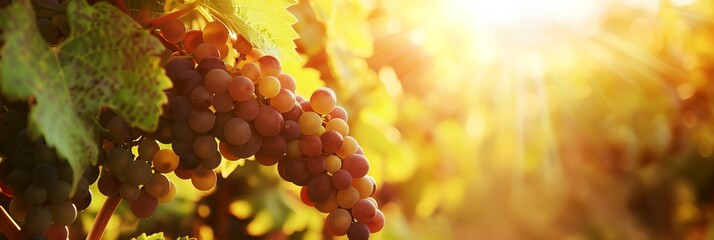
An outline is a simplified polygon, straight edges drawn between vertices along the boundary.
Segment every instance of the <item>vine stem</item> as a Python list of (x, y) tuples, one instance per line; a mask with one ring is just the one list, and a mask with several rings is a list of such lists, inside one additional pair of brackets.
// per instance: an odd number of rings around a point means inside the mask
[(118, 195), (107, 198), (103, 204), (93, 223), (88, 235), (86, 239), (89, 240), (98, 240), (102, 239), (102, 236), (107, 225), (114, 212), (117, 208), (122, 199), (119, 195)]
[(21, 239), (20, 235), (20, 231), (19, 227), (16, 222), (12, 219), (4, 207), (0, 206), (0, 230), (8, 239), (13, 240), (17, 240)]

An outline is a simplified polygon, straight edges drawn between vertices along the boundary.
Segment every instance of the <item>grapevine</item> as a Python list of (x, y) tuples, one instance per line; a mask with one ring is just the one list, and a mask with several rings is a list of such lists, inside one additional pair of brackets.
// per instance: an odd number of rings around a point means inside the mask
[[(181, 5), (176, 11), (151, 19), (146, 18), (147, 13), (142, 10), (135, 16), (137, 31), (151, 35), (173, 53), (163, 64), (163, 72), (171, 83), (171, 87), (163, 90), (164, 102), (155, 114), (159, 117), (150, 123), (154, 128), (143, 127), (127, 115), (127, 110), (107, 104), (83, 121), (92, 122), (93, 150), (98, 153), (78, 176), (76, 167), (34, 122), (32, 113), (45, 101), (31, 94), (27, 97), (3, 96), (0, 108), (0, 190), (12, 199), (8, 208), (13, 224), (3, 224), (2, 232), (7, 237), (65, 239), (70, 235), (67, 226), (74, 222), (78, 214), (90, 205), (94, 193), (88, 188), (96, 183), (100, 194), (108, 197), (87, 238), (100, 239), (112, 212), (124, 201), (137, 218), (148, 218), (156, 213), (158, 205), (171, 202), (180, 190), (167, 176), (171, 174), (190, 182), (197, 190), (208, 191), (216, 187), (218, 176), (215, 170), (225, 161), (252, 159), (264, 166), (277, 165), (278, 174), (282, 179), (301, 187), (300, 198), (303, 203), (327, 214), (325, 228), (335, 236), (346, 236), (350, 239), (368, 239), (370, 234), (382, 229), (385, 219), (373, 195), (376, 190), (376, 181), (368, 175), (369, 163), (356, 139), (349, 135), (348, 112), (338, 105), (335, 91), (322, 87), (307, 96), (300, 95), (295, 91), (299, 80), (282, 70), (280, 58), (262, 52), (241, 33), (227, 27), (236, 24), (223, 22), (219, 18), (208, 22), (200, 29), (187, 29), (187, 24), (181, 18), (201, 5), (201, 1)], [(82, 7), (85, 0), (66, 0), (62, 1), (32, 1), (39, 38), (52, 49), (60, 49), (75, 38), (67, 5), (76, 4)], [(124, 1), (111, 1), (115, 11), (131, 14)], [(28, 6), (28, 1), (14, 1), (5, 8)], [(109, 84), (95, 78), (93, 84)]]

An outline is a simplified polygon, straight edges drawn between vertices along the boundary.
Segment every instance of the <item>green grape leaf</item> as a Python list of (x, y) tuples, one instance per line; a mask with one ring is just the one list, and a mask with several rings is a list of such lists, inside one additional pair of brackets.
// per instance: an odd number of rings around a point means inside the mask
[(296, 3), (294, 0), (273, 0), (269, 1), (255, 0), (204, 0), (201, 7), (205, 8), (216, 18), (225, 24), (229, 29), (242, 35), (253, 44), (253, 46), (267, 54), (276, 56), (280, 59), (285, 59), (289, 61), (300, 61), (300, 57), (297, 53), (296, 46), (294, 42), (299, 36), (292, 26), (297, 20), (286, 8)]
[(30, 97), (34, 97), (36, 104), (32, 107), (28, 124), (34, 126), (44, 137), (47, 144), (55, 148), (60, 156), (68, 161), (73, 170), (75, 184), (82, 175), (84, 168), (96, 160), (98, 148), (94, 129), (98, 111), (105, 106), (114, 109), (133, 126), (146, 130), (154, 129), (161, 111), (160, 104), (166, 100), (162, 90), (172, 86), (161, 67), (158, 55), (163, 48), (162, 44), (131, 19), (111, 5), (101, 2), (91, 6), (83, 0), (71, 0), (67, 7), (68, 18), (71, 34), (58, 46), (52, 47), (44, 42), (37, 28), (30, 0), (19, 0), (10, 5), (3, 14), (9, 20), (2, 25), (5, 43), (1, 50), (0, 72), (0, 86), (5, 97), (15, 100), (25, 101)]
[(151, 235), (147, 235), (146, 233), (142, 233), (142, 234), (132, 239), (135, 240), (164, 240), (166, 239), (163, 234), (163, 232), (158, 232), (160, 233), (155, 233)]

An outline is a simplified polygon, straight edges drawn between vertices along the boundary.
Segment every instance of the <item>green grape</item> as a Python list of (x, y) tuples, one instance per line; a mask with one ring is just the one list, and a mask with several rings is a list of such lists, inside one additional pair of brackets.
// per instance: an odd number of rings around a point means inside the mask
[(49, 229), (53, 221), (52, 216), (50, 212), (47, 208), (43, 207), (33, 207), (28, 209), (26, 214), (24, 223), (21, 230), (26, 230), (32, 233), (43, 233)]
[(227, 28), (223, 23), (216, 21), (212, 22), (208, 22), (203, 29), (203, 33), (202, 37), (205, 42), (217, 46), (224, 44), (228, 41), (229, 36), (229, 32)]
[(198, 133), (205, 133), (209, 131), (214, 127), (215, 123), (215, 115), (211, 111), (205, 110), (195, 110), (190, 113), (188, 124), (190, 128), (194, 131)]
[(322, 115), (330, 113), (336, 105), (336, 95), (331, 89), (323, 87), (318, 89), (313, 92), (310, 98), (310, 105), (313, 110), (318, 113)]
[(33, 139), (33, 138), (28, 131), (28, 130), (29, 129), (25, 128), (18, 132), (16, 137), (15, 137), (18, 148), (28, 153), (32, 153), (32, 152), (36, 151), (37, 148), (42, 145), (41, 139), (37, 138)]
[(228, 91), (228, 88), (232, 78), (225, 70), (221, 69), (214, 69), (207, 72), (204, 78), (204, 84), (206, 88), (211, 92), (215, 94), (226, 92)]
[(280, 90), (277, 95), (273, 96), (275, 97), (270, 98), (270, 105), (277, 109), (280, 113), (285, 113), (291, 111), (295, 105), (295, 97), (293, 93), (286, 89), (280, 89)]
[(316, 135), (319, 131), (319, 129), (322, 125), (322, 119), (317, 113), (313, 112), (304, 112), (300, 117), (298, 120), (298, 124), (303, 135)]
[(203, 135), (196, 138), (193, 144), (193, 150), (197, 157), (204, 159), (212, 158), (217, 152), (217, 144), (214, 137), (209, 135)]
[(367, 225), (363, 223), (359, 222), (355, 222), (353, 223), (352, 223), (347, 232), (348, 239), (353, 240), (365, 240), (369, 239), (370, 231)]
[(252, 80), (244, 76), (237, 76), (233, 77), (228, 86), (228, 91), (231, 97), (236, 101), (241, 102), (245, 102), (253, 98), (255, 90), (254, 84)]
[(177, 167), (179, 163), (179, 158), (173, 150), (169, 149), (161, 149), (154, 155), (153, 160), (153, 166), (156, 171), (160, 173), (168, 173), (174, 171)]
[(169, 192), (170, 184), (168, 178), (164, 175), (160, 173), (154, 173), (149, 181), (144, 186), (144, 191), (150, 196), (154, 198), (158, 198), (164, 196)]
[(288, 142), (288, 146), (287, 150), (286, 155), (287, 156), (291, 158), (295, 158), (303, 156), (302, 150), (300, 148), (300, 142), (299, 140), (296, 140)]
[(130, 208), (133, 214), (139, 218), (147, 218), (154, 214), (158, 206), (158, 200), (154, 197), (150, 196), (146, 191), (141, 191), (141, 192), (138, 198), (130, 203)]
[(344, 209), (338, 208), (329, 213), (326, 220), (330, 230), (332, 230), (332, 233), (337, 236), (342, 236), (346, 234), (349, 228), (352, 223), (352, 217), (348, 211)]
[(186, 28), (183, 22), (177, 19), (173, 19), (163, 24), (158, 27), (164, 39), (171, 43), (177, 43), (182, 42), (186, 35)]
[(203, 191), (207, 191), (214, 187), (217, 182), (217, 178), (216, 174), (213, 170), (209, 169), (200, 166), (192, 172), (191, 181), (194, 187), (199, 190)]
[(136, 200), (139, 196), (141, 192), (139, 186), (131, 184), (125, 183), (121, 185), (119, 192), (120, 195), (123, 200), (132, 201)]
[(49, 208), (54, 224), (65, 226), (71, 225), (75, 220), (77, 216), (77, 211), (76, 207), (71, 201), (66, 201), (61, 203), (56, 203), (49, 206)]
[(374, 182), (371, 178), (370, 176), (363, 176), (365, 177), (358, 178), (354, 178), (352, 182), (352, 187), (353, 187), (359, 192), (359, 196), (362, 200), (362, 198), (366, 198), (373, 195), (376, 190)]
[(125, 168), (122, 173), (126, 176), (126, 183), (134, 185), (142, 185), (146, 183), (150, 178), (152, 174), (151, 166), (148, 162), (141, 160), (137, 160), (129, 163)]
[(341, 190), (338, 191), (336, 196), (337, 200), (339, 206), (346, 209), (352, 208), (352, 207), (360, 198), (359, 192), (353, 187), (348, 187), (348, 188)]

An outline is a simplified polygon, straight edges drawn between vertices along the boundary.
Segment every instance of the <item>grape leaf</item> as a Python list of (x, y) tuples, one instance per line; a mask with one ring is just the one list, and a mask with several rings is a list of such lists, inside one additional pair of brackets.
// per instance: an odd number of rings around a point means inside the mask
[(162, 231), (158, 233), (155, 233), (151, 235), (147, 235), (146, 233), (142, 233), (142, 234), (134, 238), (131, 239), (134, 240), (164, 240), (166, 239)]
[(161, 43), (127, 16), (111, 5), (101, 2), (91, 6), (83, 0), (71, 0), (67, 7), (68, 18), (71, 34), (58, 46), (50, 47), (42, 39), (35, 23), (35, 18), (30, 0), (20, 0), (15, 2), (3, 12), (4, 17), (13, 21), (4, 21), (3, 27), (5, 43), (1, 50), (0, 70), (2, 69), (0, 84), (3, 95), (11, 99), (24, 101), (33, 95), (37, 103), (31, 109), (29, 121), (44, 137), (47, 144), (54, 147), (60, 156), (67, 159), (74, 172), (74, 184), (78, 181), (85, 167), (96, 160), (98, 150), (94, 125), (98, 111), (105, 105), (118, 111), (130, 124), (144, 130), (154, 129), (161, 111), (160, 104), (166, 100), (161, 90), (170, 87), (170, 82), (163, 72), (158, 55), (163, 48)]
[(300, 61), (300, 57), (295, 50), (296, 46), (293, 41), (299, 37), (297, 32), (290, 26), (298, 21), (286, 8), (295, 3), (293, 0), (273, 0), (269, 1), (255, 0), (204, 0), (201, 7), (205, 8), (216, 18), (223, 22), (229, 29), (242, 35), (248, 40), (257, 48), (267, 54), (291, 61)]

